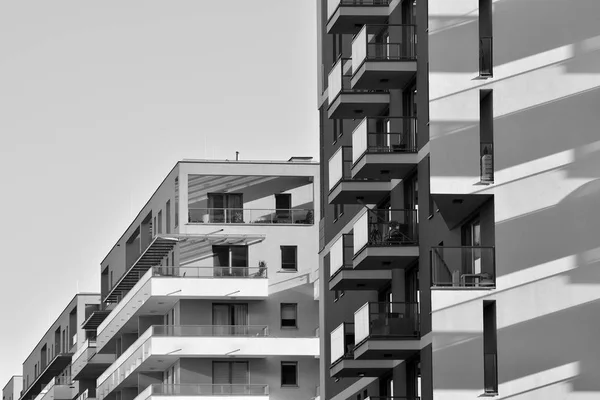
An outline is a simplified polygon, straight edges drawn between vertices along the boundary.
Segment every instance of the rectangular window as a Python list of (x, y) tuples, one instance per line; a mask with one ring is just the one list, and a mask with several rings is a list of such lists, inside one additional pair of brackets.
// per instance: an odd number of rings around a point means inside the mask
[(220, 395), (235, 394), (234, 390), (240, 390), (243, 386), (249, 384), (249, 363), (246, 361), (237, 361), (233, 362), (223, 361), (212, 361), (213, 370), (212, 379), (214, 387), (213, 390), (219, 390), (221, 391), (213, 393)]
[(334, 221), (338, 219), (343, 215), (344, 211), (344, 205), (342, 204), (334, 204)]
[(494, 136), (493, 95), (493, 90), (480, 90), (480, 179), (482, 183), (494, 183), (494, 155), (493, 148)]
[(179, 181), (177, 176), (175, 179), (175, 216), (174, 227), (177, 228), (179, 224)]
[(281, 386), (293, 386), (298, 387), (298, 362), (281, 362)]
[(166, 203), (166, 209), (165, 207), (166, 217), (166, 232), (167, 234), (171, 233), (171, 204), (169, 199)]
[(281, 269), (285, 271), (297, 271), (297, 246), (281, 246)]
[(293, 303), (281, 303), (281, 328), (297, 328), (297, 304)]
[(429, 218), (433, 218), (435, 211), (435, 205), (431, 191), (431, 162), (429, 154), (427, 157), (428, 171), (430, 177), (429, 182), (430, 185), (429, 190), (429, 203), (428, 208), (429, 206), (428, 214), (429, 212)]
[(212, 246), (213, 258), (214, 276), (248, 276), (248, 246)]
[(497, 362), (497, 338), (496, 315), (496, 301), (483, 301), (483, 325), (484, 365), (484, 389), (486, 394), (498, 394)]
[(492, 5), (492, 0), (479, 0), (479, 61), (480, 77), (493, 77), (493, 35), (492, 22), (493, 18)]
[(159, 210), (157, 217), (157, 221), (158, 223), (157, 228), (157, 232), (158, 234), (162, 234), (162, 210)]

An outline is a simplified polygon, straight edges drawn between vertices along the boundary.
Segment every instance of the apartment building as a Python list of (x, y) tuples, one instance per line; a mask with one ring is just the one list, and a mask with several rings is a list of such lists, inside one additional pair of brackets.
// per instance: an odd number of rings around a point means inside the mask
[(116, 359), (96, 377), (96, 400), (138, 400), (188, 397), (206, 399), (310, 399), (316, 396), (319, 378), (318, 304), (314, 287), (318, 265), (318, 222), (320, 215), (313, 202), (319, 198), (319, 165), (308, 158), (295, 157), (286, 162), (216, 161), (182, 161), (178, 162), (101, 263), (101, 286), (102, 308), (90, 316), (84, 327), (94, 334), (96, 355), (115, 355)]
[(20, 398), (20, 393), (23, 388), (23, 381), (22, 376), (12, 376), (4, 387), (2, 391), (2, 400), (16, 400)]
[(3, 392), (4, 400), (21, 400), (70, 400), (81, 397), (87, 397), (88, 390), (94, 391), (95, 385), (87, 385), (83, 382), (74, 381), (72, 374), (72, 357), (80, 347), (84, 346), (87, 341), (86, 331), (82, 327), (82, 323), (100, 306), (100, 295), (92, 293), (82, 293), (75, 295), (37, 344), (23, 363), (23, 375), (19, 377), (13, 377), (7, 386), (13, 392), (8, 394)]
[(595, 21), (600, 13), (600, 2), (589, 0), (317, 0), (321, 179), (320, 264), (321, 394), (326, 399), (474, 399), (485, 397), (520, 399), (586, 399), (598, 397), (599, 358), (593, 338), (600, 310), (597, 233), (594, 206), (600, 204), (599, 114), (596, 105), (600, 99), (600, 36)]

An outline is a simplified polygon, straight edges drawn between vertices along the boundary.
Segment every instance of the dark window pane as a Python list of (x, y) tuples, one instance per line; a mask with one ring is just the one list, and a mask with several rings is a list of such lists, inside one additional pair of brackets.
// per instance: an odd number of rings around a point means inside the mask
[(287, 270), (297, 270), (296, 260), (297, 258), (297, 246), (281, 246), (282, 269)]
[(297, 362), (282, 362), (281, 367), (281, 386), (297, 386)]
[(281, 327), (290, 327), (294, 328), (297, 327), (297, 304), (281, 304)]

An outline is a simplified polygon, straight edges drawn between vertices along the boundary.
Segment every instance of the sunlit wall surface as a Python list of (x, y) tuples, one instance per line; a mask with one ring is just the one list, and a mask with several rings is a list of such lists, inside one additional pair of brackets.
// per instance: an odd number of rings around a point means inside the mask
[[(430, 180), (433, 201), (449, 230), (430, 240), (444, 246), (465, 245), (465, 224), (479, 217), (481, 245), (495, 247), (495, 289), (475, 286), (465, 290), (453, 287), (431, 290), (433, 396), (436, 400), (475, 399), (484, 393), (484, 303), (495, 300), (496, 313), (498, 398), (525, 399), (591, 399), (600, 396), (600, 351), (596, 343), (600, 312), (600, 271), (598, 263), (600, 256), (600, 112), (600, 2), (596, 0), (491, 0), (491, 31), (482, 32), (481, 0), (428, 0)], [(487, 57), (492, 54), (493, 76), (482, 74), (481, 57)], [(481, 40), (491, 37), (493, 45)]]

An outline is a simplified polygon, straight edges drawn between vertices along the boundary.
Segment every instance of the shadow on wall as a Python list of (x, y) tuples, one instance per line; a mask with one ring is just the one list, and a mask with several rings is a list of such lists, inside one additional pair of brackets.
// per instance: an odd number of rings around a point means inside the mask
[[(589, 256), (589, 252), (599, 247), (600, 229), (600, 179), (588, 183), (571, 193), (555, 206), (519, 216), (515, 218), (497, 223), (495, 234), (499, 257), (496, 263), (502, 267), (497, 270), (498, 276), (506, 275), (570, 256), (580, 255), (577, 260), (585, 263)], [(596, 163), (600, 163), (600, 152), (596, 157)]]
[[(600, 124), (600, 114), (596, 106), (600, 103), (600, 87), (588, 91), (499, 117), (494, 119), (495, 147), (495, 170), (498, 171), (566, 151), (574, 151), (577, 158), (582, 157), (589, 159), (595, 157), (585, 150), (585, 146), (595, 143), (600, 139), (597, 128)], [(479, 137), (479, 124), (471, 121), (438, 121), (431, 123), (431, 131), (443, 134), (434, 138), (436, 147), (445, 150), (436, 152), (437, 163), (441, 165), (450, 165), (450, 168), (435, 168), (435, 176), (469, 176), (478, 165), (474, 166), (467, 162), (455, 163), (456, 154), (462, 154), (467, 143)]]
[[(600, 319), (600, 299), (519, 323), (498, 330), (498, 345), (499, 385), (508, 383), (572, 363), (579, 363), (578, 374), (570, 377), (573, 390), (590, 391), (600, 391), (600, 347), (593, 345), (597, 340), (592, 324)], [(467, 332), (455, 332), (451, 333), (436, 333), (434, 340), (457, 343), (434, 351), (435, 370), (444, 371), (443, 375), (434, 373), (435, 388), (445, 390), (476, 390), (482, 388), (483, 382), (475, 377), (480, 376), (483, 363), (482, 349), (483, 343), (481, 335), (476, 336)], [(528, 389), (537, 390), (536, 383), (532, 380)], [(534, 392), (531, 398), (537, 398)]]
[[(597, 19), (600, 14), (600, 2), (596, 0), (502, 0), (494, 2), (493, 21), (495, 65), (500, 65), (564, 46), (574, 44), (600, 35), (600, 26)], [(478, 19), (475, 9), (471, 14), (456, 17), (430, 16), (430, 26), (446, 27), (432, 33), (429, 38), (429, 50), (432, 55), (443, 54), (444, 61), (431, 63), (431, 72), (444, 72), (461, 73), (472, 72), (477, 65), (469, 55), (459, 51), (447, 51), (447, 43), (465, 43), (478, 35)], [(599, 73), (595, 70), (588, 72)], [(477, 1), (473, 1), (476, 8)]]

